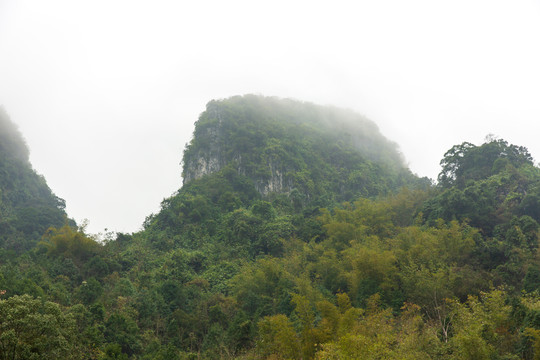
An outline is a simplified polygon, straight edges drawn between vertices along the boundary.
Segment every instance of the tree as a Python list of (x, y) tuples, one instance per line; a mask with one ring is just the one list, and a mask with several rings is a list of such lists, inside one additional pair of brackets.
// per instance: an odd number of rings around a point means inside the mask
[(61, 256), (72, 259), (75, 263), (80, 266), (95, 255), (100, 249), (100, 244), (91, 238), (85, 235), (83, 231), (77, 231), (67, 224), (58, 229), (53, 227), (49, 228), (43, 237), (43, 241), (39, 243), (46, 248), (48, 255), (56, 257)]
[(0, 300), (0, 360), (39, 360), (68, 358), (72, 353), (76, 333), (74, 320), (69, 316), (65, 315), (57, 304), (50, 302), (43, 302), (28, 295), (14, 296), (5, 300)]
[(138, 327), (134, 320), (122, 314), (117, 313), (113, 313), (106, 322), (105, 337), (109, 343), (115, 343), (121, 346), (122, 352), (130, 356), (141, 351), (142, 350), (142, 346)]
[(454, 335), (450, 341), (456, 360), (463, 359), (492, 359), (497, 358), (514, 359), (511, 354), (514, 350), (516, 337), (512, 332), (510, 317), (511, 306), (505, 304), (506, 293), (502, 290), (494, 290), (487, 293), (482, 293), (480, 297), (470, 296), (466, 303), (453, 302), (452, 306), (455, 316), (453, 329)]
[(274, 355), (278, 359), (300, 359), (300, 345), (292, 324), (288, 318), (282, 314), (271, 316), (266, 317), (259, 321), (258, 325), (260, 338), (258, 344), (262, 356)]
[(452, 186), (464, 187), (469, 179), (474, 181), (484, 179), (504, 169), (506, 164), (510, 164), (516, 168), (526, 164), (533, 165), (532, 157), (525, 147), (513, 145), (501, 139), (487, 138), (487, 142), (479, 146), (466, 142), (454, 146), (444, 154), (444, 158), (440, 162), (442, 169), (438, 177), (439, 184), (444, 188), (448, 188)]

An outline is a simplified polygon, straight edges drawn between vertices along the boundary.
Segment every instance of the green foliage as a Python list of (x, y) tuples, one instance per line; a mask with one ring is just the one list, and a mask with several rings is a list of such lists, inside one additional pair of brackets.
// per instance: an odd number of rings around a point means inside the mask
[(523, 290), (530, 293), (531, 292), (538, 291), (540, 288), (540, 268), (535, 264), (529, 267), (524, 278), (523, 285)]
[[(128, 355), (136, 354), (142, 350), (142, 346), (140, 338), (139, 330), (136, 323), (131, 319), (125, 315), (116, 313), (113, 313), (105, 323), (105, 337), (108, 342), (114, 344), (118, 344), (121, 348), (122, 352)], [(115, 355), (117, 352), (115, 349)]]
[(475, 359), (518, 358), (512, 355), (513, 350), (512, 345), (516, 339), (516, 334), (511, 333), (511, 324), (509, 320), (510, 306), (505, 304), (505, 295), (503, 291), (499, 290), (495, 290), (481, 295), (481, 298), (469, 297), (466, 303), (462, 304), (455, 302), (453, 304), (455, 316), (453, 320), (455, 333), (451, 340), (451, 344), (455, 351), (454, 359)]
[(241, 306), (246, 313), (252, 316), (258, 316), (272, 315), (281, 312), (290, 313), (290, 298), (289, 291), (293, 288), (293, 283), (289, 277), (289, 275), (277, 259), (261, 259), (255, 263), (245, 266), (242, 272), (237, 275), (233, 280), (233, 292), (237, 298), (241, 301)]
[(122, 348), (119, 344), (113, 343), (112, 344), (108, 344), (105, 348), (104, 355), (99, 359), (102, 360), (128, 360), (128, 355), (124, 353), (122, 353)]
[(53, 359), (66, 358), (70, 356), (73, 344), (70, 342), (75, 338), (74, 320), (63, 313), (57, 304), (50, 302), (43, 302), (39, 299), (35, 299), (28, 295), (14, 296), (5, 300), (0, 300), (0, 359), (4, 360), (13, 359)]
[(490, 236), (496, 226), (504, 223), (516, 215), (529, 215), (536, 216), (535, 200), (540, 180), (540, 170), (533, 165), (532, 159), (526, 148), (510, 145), (505, 140), (492, 140), (480, 146), (465, 143), (455, 146), (446, 153), (444, 159), (440, 162), (443, 168), (439, 176), (440, 194), (427, 201), (422, 211), (431, 224), (439, 218), (447, 220), (469, 220), (471, 225), (480, 228), (486, 235)]
[(288, 318), (284, 315), (274, 315), (262, 319), (258, 324), (260, 339), (258, 346), (260, 352), (263, 357), (266, 357), (271, 354), (276, 356), (279, 359), (301, 359), (299, 342), (297, 338), (292, 324)]
[(93, 303), (98, 300), (102, 293), (103, 289), (100, 283), (96, 279), (92, 277), (87, 280), (88, 281), (83, 281), (79, 288), (77, 289), (75, 294), (82, 303), (89, 305)]
[(459, 189), (465, 187), (469, 181), (476, 181), (485, 179), (502, 171), (508, 166), (512, 166), (518, 168), (524, 165), (533, 165), (532, 158), (530, 154), (526, 148), (513, 145), (509, 145), (505, 140), (487, 139), (489, 141), (479, 147), (467, 142), (454, 146), (446, 152), (441, 163), (442, 170), (438, 178), (440, 185), (446, 187), (457, 186)]

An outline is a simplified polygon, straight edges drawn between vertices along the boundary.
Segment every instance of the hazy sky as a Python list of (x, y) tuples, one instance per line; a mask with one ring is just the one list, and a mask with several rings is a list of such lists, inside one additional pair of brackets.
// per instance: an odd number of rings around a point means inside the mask
[(537, 160), (540, 155), (540, 0), (466, 0), (274, 1), (47, 0), (0, 0), (0, 103), (21, 130), (31, 150), (31, 163), (44, 176), (55, 193), (66, 200), (68, 214), (77, 220), (90, 219), (89, 232), (109, 230), (132, 232), (139, 229), (146, 216), (159, 209), (159, 203), (182, 185), (180, 161), (185, 144), (190, 140), (194, 123), (209, 100), (249, 93), (283, 97), (352, 108), (376, 122), (384, 135), (398, 143), (413, 172), (436, 179), (442, 154), (453, 145), (467, 140), (478, 144), (490, 133), (528, 148)]

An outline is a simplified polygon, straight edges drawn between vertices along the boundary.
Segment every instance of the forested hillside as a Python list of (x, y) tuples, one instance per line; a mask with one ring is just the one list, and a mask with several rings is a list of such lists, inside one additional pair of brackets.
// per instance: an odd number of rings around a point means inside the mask
[[(0, 359), (501, 359), (540, 359), (540, 274), (538, 244), (540, 213), (540, 172), (527, 149), (490, 137), (481, 145), (465, 143), (452, 147), (441, 160), (441, 172), (435, 184), (408, 171), (395, 145), (381, 135), (374, 123), (350, 111), (281, 99), (251, 95), (210, 102), (195, 125), (194, 137), (184, 150), (183, 167), (184, 186), (164, 201), (159, 212), (148, 217), (139, 233), (117, 235), (101, 243), (81, 229), (64, 222), (42, 230), (39, 244), (22, 227), (16, 235), (0, 229), (6, 247), (21, 238), (32, 247), (0, 259)], [(21, 139), (6, 131), (0, 137)]]
[(66, 215), (64, 211), (65, 204), (63, 200), (55, 196), (48, 187), (44, 178), (36, 173), (32, 168), (29, 162), (29, 151), (23, 138), (17, 128), (10, 120), (4, 110), (0, 107), (0, 247), (5, 250), (27, 250), (36, 245), (47, 228), (51, 226), (61, 226), (66, 220)]

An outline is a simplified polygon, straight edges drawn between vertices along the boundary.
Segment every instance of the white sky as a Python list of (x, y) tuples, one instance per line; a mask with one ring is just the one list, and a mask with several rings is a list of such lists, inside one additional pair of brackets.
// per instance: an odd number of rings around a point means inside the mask
[(384, 135), (399, 144), (413, 172), (433, 178), (438, 175), (440, 158), (451, 146), (468, 140), (479, 145), (490, 132), (513, 143), (528, 147), (535, 159), (540, 157), (540, 0), (462, 0), (280, 1), (251, 1), (22, 0), (0, 0), (0, 102), (25, 136), (31, 151), (31, 161), (38, 172), (44, 175), (55, 193), (66, 200), (68, 214), (77, 220), (90, 219), (89, 232), (108, 230), (131, 232), (139, 229), (146, 215), (159, 210), (159, 203), (181, 186), (181, 160), (183, 148), (190, 139), (195, 122), (209, 100), (249, 93), (279, 96), (352, 108), (376, 122)]

